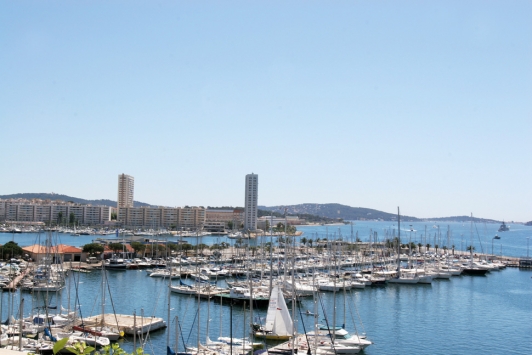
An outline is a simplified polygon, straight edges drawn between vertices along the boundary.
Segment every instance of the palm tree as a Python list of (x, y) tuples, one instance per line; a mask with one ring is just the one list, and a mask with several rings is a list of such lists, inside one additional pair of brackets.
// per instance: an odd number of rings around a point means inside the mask
[(422, 253), (421, 252), (422, 243), (419, 243), (417, 244), (418, 248), (418, 253)]
[(428, 252), (430, 250), (431, 244), (426, 243), (428, 244), (425, 245), (426, 249), (425, 251)]
[(469, 246), (467, 246), (466, 250), (471, 252), (472, 253), (475, 249), (475, 247), (471, 245)]
[(456, 245), (452, 245), (452, 254), (454, 257), (455, 246)]
[(437, 244), (433, 247), (435, 248), (435, 253), (438, 254), (438, 250), (439, 246)]

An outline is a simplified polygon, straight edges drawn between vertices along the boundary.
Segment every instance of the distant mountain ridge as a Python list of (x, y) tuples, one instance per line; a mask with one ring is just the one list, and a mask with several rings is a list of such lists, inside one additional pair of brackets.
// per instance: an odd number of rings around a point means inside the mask
[[(310, 214), (333, 219), (341, 219), (345, 221), (354, 220), (376, 220), (380, 219), (386, 221), (397, 221), (397, 214), (389, 213), (367, 208), (355, 207), (334, 203), (324, 204), (305, 203), (303, 204), (280, 206), (258, 206), (259, 209), (264, 210), (284, 213), (285, 207), (288, 215), (306, 214)], [(471, 216), (460, 216), (433, 218), (420, 218), (401, 215), (401, 220), (407, 222), (428, 221), (455, 221), (460, 222), (467, 221), (471, 221)], [(492, 220), (473, 217), (474, 222), (501, 223), (498, 221)]]
[[(109, 199), (90, 200), (68, 196), (67, 195), (51, 193), (21, 193), (17, 194), (5, 195), (0, 195), (0, 199), (15, 199), (19, 198), (24, 199), (30, 199), (55, 200), (70, 201), (74, 203), (83, 204), (100, 205), (113, 207), (117, 207), (117, 201), (107, 200)], [(138, 201), (134, 201), (134, 207), (151, 207), (152, 205)]]
[[(259, 209), (284, 213), (285, 207), (288, 215), (305, 214), (310, 214), (332, 219), (341, 219), (345, 221), (350, 220), (375, 220), (380, 219), (388, 221), (397, 220), (397, 215), (395, 214), (384, 212), (373, 209), (357, 207), (353, 207), (336, 203), (322, 204), (305, 203), (296, 205), (276, 206), (266, 207), (268, 206), (258, 206)], [(415, 222), (421, 220), (415, 217), (401, 215), (401, 220)]]

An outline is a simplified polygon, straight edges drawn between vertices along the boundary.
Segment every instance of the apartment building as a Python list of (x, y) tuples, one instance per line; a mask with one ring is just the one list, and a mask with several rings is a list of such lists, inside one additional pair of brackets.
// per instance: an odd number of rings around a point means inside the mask
[(58, 201), (40, 200), (36, 199), (32, 200), (16, 199), (18, 200), (0, 200), (0, 221), (25, 222), (45, 222), (43, 223), (55, 222), (68, 221), (72, 212), (74, 215), (77, 223), (84, 225), (98, 225), (110, 220), (111, 214), (111, 207), (107, 206), (98, 206), (74, 204), (62, 201)]
[(117, 208), (128, 207), (134, 207), (134, 179), (131, 175), (121, 174), (118, 177), (118, 191)]
[(257, 228), (258, 200), (258, 174), (247, 174), (245, 180), (245, 199), (244, 222), (244, 231), (255, 231)]
[(192, 230), (204, 228), (205, 220), (205, 207), (187, 207), (127, 207), (118, 209), (117, 218), (120, 223), (125, 227), (132, 228), (174, 228), (186, 230)]

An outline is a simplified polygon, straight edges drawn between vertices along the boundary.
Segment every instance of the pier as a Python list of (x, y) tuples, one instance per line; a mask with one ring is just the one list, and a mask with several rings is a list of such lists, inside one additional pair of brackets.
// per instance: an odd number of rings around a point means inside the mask
[(85, 318), (83, 321), (83, 325), (98, 326), (102, 325), (110, 327), (116, 327), (121, 331), (128, 335), (132, 335), (137, 334), (137, 335), (144, 334), (161, 329), (166, 327), (166, 323), (163, 318), (153, 317), (145, 317), (133, 315), (113, 314), (104, 314), (102, 318), (102, 315)]
[(29, 269), (26, 269), (12, 280), (5, 288), (5, 290), (10, 291), (15, 291), (17, 287), (17, 286), (20, 282), (30, 271)]

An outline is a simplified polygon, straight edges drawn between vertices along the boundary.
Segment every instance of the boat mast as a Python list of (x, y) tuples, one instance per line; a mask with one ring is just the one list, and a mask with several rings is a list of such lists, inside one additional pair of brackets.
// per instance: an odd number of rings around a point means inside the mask
[(400, 277), (400, 237), (400, 211), (398, 206), (398, 234), (397, 245), (398, 243), (397, 250), (397, 277)]

